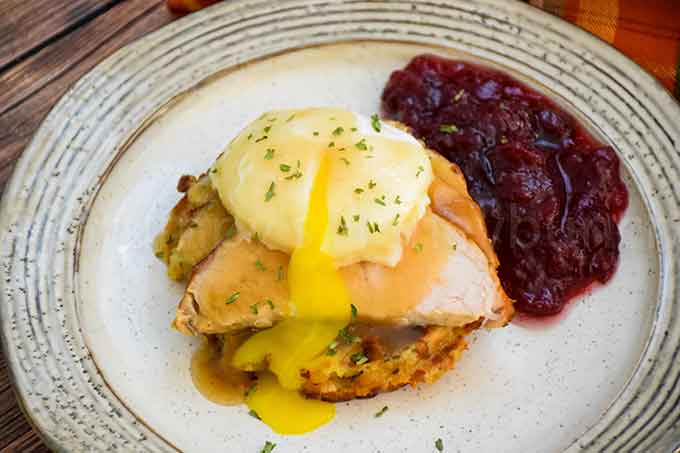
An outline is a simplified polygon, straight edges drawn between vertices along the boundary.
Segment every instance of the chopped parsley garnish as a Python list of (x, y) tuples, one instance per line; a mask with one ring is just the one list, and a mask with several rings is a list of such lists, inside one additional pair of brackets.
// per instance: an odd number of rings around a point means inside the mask
[(313, 134), (315, 136), (319, 136), (319, 132), (318, 131), (314, 131)]
[(267, 298), (266, 303), (270, 308), (272, 310), (276, 309), (275, 308), (275, 306), (272, 300)]
[(360, 341), (359, 337), (355, 335), (352, 335), (349, 331), (348, 326), (343, 327), (345, 328), (340, 329), (339, 333), (339, 337), (347, 344), (351, 344), (356, 343)]
[(250, 306), (250, 308), (251, 312), (255, 315), (258, 315), (259, 311), (257, 305), (258, 304), (254, 304)]
[(252, 409), (249, 411), (249, 415), (259, 420), (261, 420), (261, 419), (257, 413), (253, 410)]
[(295, 114), (291, 114), (289, 118), (287, 118), (286, 122), (289, 122), (293, 120), (295, 116)]
[(418, 243), (414, 246), (414, 250), (419, 253), (423, 251), (423, 245), (422, 243)]
[(380, 198), (376, 198), (375, 197), (374, 202), (382, 206), (386, 206), (386, 204), (384, 200), (384, 196)]
[(289, 172), (291, 170), (291, 166), (286, 164), (281, 164), (279, 165), (280, 171), (285, 172)]
[(255, 267), (259, 270), (261, 271), (265, 271), (267, 270), (266, 266), (262, 263), (260, 259), (257, 259), (255, 263)]
[(458, 132), (458, 127), (453, 124), (443, 124), (439, 126), (439, 131), (445, 133), (453, 133)]
[(361, 139), (361, 140), (354, 145), (357, 149), (364, 151), (368, 149), (368, 147), (366, 143), (366, 139), (364, 138)]
[(377, 114), (373, 114), (372, 116), (371, 114), (371, 124), (373, 128), (376, 132), (381, 132), (381, 123), (379, 118)]
[(233, 303), (239, 298), (240, 294), (240, 292), (235, 292), (229, 297), (225, 303), (227, 305), (229, 305)]
[(372, 222), (374, 223), (368, 222), (367, 221), (367, 225), (369, 232), (369, 233), (373, 234), (374, 233), (380, 232), (380, 229), (377, 222)]
[(337, 229), (337, 234), (345, 236), (347, 236), (349, 232), (344, 216), (340, 216), (340, 223)]
[(263, 136), (255, 140), (255, 143), (258, 143), (262, 141), (267, 139), (269, 137), (265, 135), (263, 135)]
[(394, 203), (398, 205), (402, 203), (402, 202), (399, 195), (398, 194), (395, 198)]
[(335, 147), (335, 144), (332, 140), (330, 143), (329, 141), (328, 147), (331, 148)]
[(353, 215), (353, 220), (354, 222), (358, 222), (360, 220), (360, 216), (358, 215)]
[(331, 132), (335, 136), (339, 136), (344, 132), (344, 128), (339, 126)]
[(291, 175), (286, 177), (285, 179), (287, 180), (298, 179), (303, 175), (301, 171), (300, 172), (301, 165), (301, 161), (299, 160), (297, 160), (295, 173), (291, 174)]
[(270, 184), (268, 189), (265, 195), (265, 202), (269, 202), (275, 195), (275, 183), (272, 181)]
[(275, 150), (272, 148), (267, 148), (264, 157), (265, 160), (271, 160), (274, 158)]
[(251, 394), (257, 390), (257, 382), (255, 382), (246, 390), (245, 395), (247, 397)]
[(373, 180), (369, 180), (368, 187), (370, 189), (372, 189), (377, 185), (375, 181)]
[(357, 307), (353, 304), (351, 304), (351, 321), (349, 322), (354, 322), (352, 321), (356, 320), (358, 313)]
[(401, 214), (397, 213), (394, 218), (392, 222), (393, 227), (394, 226), (397, 226), (400, 216), (400, 215)]
[(361, 365), (365, 363), (369, 360), (367, 356), (362, 352), (358, 352), (351, 355), (350, 358), (353, 363), (357, 365)]
[(284, 276), (283, 266), (281, 265), (280, 264), (277, 270), (277, 281), (279, 281), (283, 280)]
[(348, 167), (350, 164), (350, 163), (349, 159), (348, 159), (344, 157), (340, 158), (341, 162), (342, 160)]
[(417, 174), (416, 172), (416, 177), (419, 177), (420, 174), (424, 172), (424, 168), (423, 166), (419, 166), (418, 169)]
[(269, 126), (264, 127), (264, 129), (263, 129), (265, 133), (268, 133), (271, 129), (271, 125), (267, 125)]
[(355, 188), (353, 193), (360, 194), (364, 192), (364, 189), (360, 188)]
[(274, 449), (276, 446), (276, 444), (268, 441), (266, 441), (266, 442), (260, 453), (271, 453)]
[(249, 133), (248, 137), (247, 135), (247, 140), (251, 140), (253, 136), (253, 133)]
[(232, 223), (228, 228), (226, 234), (226, 239), (230, 239), (234, 237), (235, 236), (237, 232), (236, 228), (235, 223)]
[(328, 356), (333, 356), (337, 353), (337, 349), (338, 343), (337, 341), (332, 341), (328, 346), (326, 354)]
[(462, 97), (464, 95), (465, 91), (464, 89), (461, 89), (455, 96), (453, 99), (453, 101), (454, 103), (459, 101)]
[(352, 127), (351, 130), (352, 132), (356, 132), (357, 130), (357, 128), (356, 127)]
[(452, 250), (455, 251), (457, 250), (457, 245), (458, 244), (454, 243), (452, 245)]
[(437, 438), (439, 439), (436, 439), (435, 444), (436, 449), (440, 452), (443, 452), (444, 448), (442, 439), (441, 438)]
[(388, 406), (384, 406), (383, 408), (376, 413), (375, 413), (374, 417), (377, 418), (381, 417), (383, 415), (387, 412), (388, 408)]
[(217, 174), (218, 173), (218, 169), (216, 168), (212, 168), (210, 172), (213, 174)]

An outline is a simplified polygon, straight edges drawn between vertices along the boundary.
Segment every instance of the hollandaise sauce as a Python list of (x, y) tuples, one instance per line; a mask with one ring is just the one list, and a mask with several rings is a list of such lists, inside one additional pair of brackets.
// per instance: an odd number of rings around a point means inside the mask
[(307, 399), (297, 391), (302, 384), (300, 372), (309, 362), (323, 352), (336, 337), (339, 330), (348, 324), (351, 314), (350, 296), (332, 258), (320, 250), (329, 223), (327, 199), (329, 172), (328, 158), (323, 158), (314, 181), (305, 222), (302, 245), (293, 251), (288, 272), (288, 280), (293, 311), (290, 318), (269, 329), (257, 333), (244, 342), (235, 353), (232, 363), (236, 368), (246, 370), (259, 370), (257, 382), (246, 395), (246, 404), (268, 425), (276, 432), (282, 434), (301, 434), (315, 429), (331, 420), (335, 413), (335, 405), (321, 401)]

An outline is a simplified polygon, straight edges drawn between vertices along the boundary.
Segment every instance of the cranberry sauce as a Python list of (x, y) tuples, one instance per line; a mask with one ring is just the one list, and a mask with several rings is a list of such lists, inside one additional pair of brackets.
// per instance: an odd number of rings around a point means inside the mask
[(585, 290), (595, 282), (605, 283), (612, 277), (618, 261), (620, 236), (617, 225), (627, 205), (627, 191), (619, 173), (619, 161), (613, 149), (594, 140), (575, 119), (545, 97), (502, 72), (462, 62), (423, 54), (413, 59), (406, 68), (393, 73), (381, 97), (385, 116), (405, 124), (430, 147), (461, 167), (466, 177), (470, 194), (481, 207), (500, 262), (499, 275), (508, 294), (517, 301), (516, 309), (534, 315), (549, 315), (559, 312), (567, 301)]

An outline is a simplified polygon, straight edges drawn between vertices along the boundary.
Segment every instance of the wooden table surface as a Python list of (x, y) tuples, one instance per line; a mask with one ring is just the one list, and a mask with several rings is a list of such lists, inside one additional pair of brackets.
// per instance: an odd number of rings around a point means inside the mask
[[(123, 46), (171, 21), (175, 18), (166, 8), (163, 0), (0, 0), (0, 197), (18, 158), (47, 113), (67, 89), (101, 60)], [(0, 452), (49, 452), (29, 424), (18, 406), (10, 383), (8, 366), (4, 357), (0, 351)]]

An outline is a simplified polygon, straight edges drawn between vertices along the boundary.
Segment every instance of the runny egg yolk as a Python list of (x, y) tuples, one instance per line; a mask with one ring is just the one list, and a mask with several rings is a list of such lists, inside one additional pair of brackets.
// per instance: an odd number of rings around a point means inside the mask
[(305, 398), (298, 390), (302, 384), (300, 372), (309, 362), (323, 352), (350, 320), (351, 307), (349, 294), (331, 256), (320, 250), (329, 222), (327, 197), (329, 174), (328, 158), (323, 158), (313, 184), (305, 224), (302, 244), (293, 251), (290, 262), (288, 278), (293, 316), (271, 328), (257, 333), (244, 342), (236, 352), (232, 364), (239, 369), (263, 369), (266, 362), (268, 370), (260, 371), (257, 384), (247, 393), (246, 403), (260, 418), (276, 432), (282, 434), (300, 434), (311, 431), (331, 420), (335, 414), (335, 406), (330, 403)]

